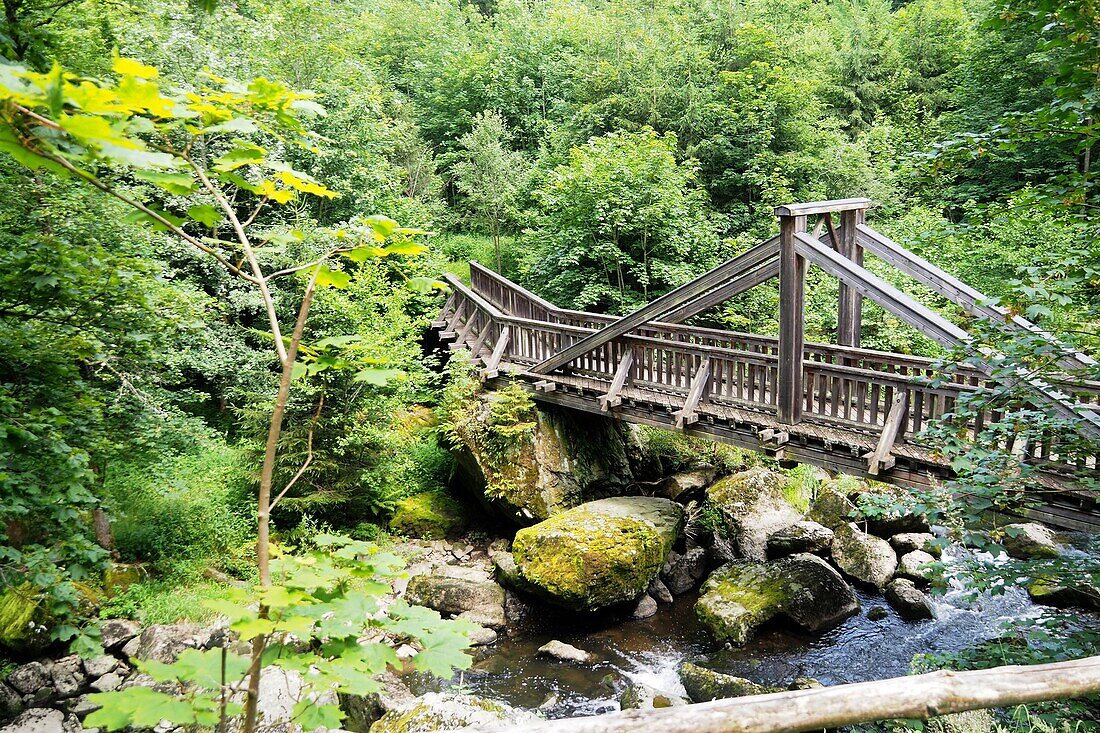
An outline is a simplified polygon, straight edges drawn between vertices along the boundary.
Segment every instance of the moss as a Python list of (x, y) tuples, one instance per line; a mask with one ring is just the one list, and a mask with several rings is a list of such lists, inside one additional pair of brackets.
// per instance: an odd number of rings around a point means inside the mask
[(719, 699), (754, 695), (780, 691), (780, 688), (769, 687), (755, 683), (750, 680), (713, 671), (691, 663), (684, 663), (679, 670), (681, 681), (691, 700), (697, 703)]
[(442, 539), (462, 531), (468, 523), (468, 517), (463, 506), (449, 496), (441, 492), (428, 492), (408, 497), (399, 502), (389, 525), (391, 532), (422, 539)]
[(754, 628), (782, 612), (787, 596), (783, 581), (756, 563), (748, 561), (735, 561), (715, 571), (702, 588), (700, 598), (695, 607), (696, 614), (704, 625), (711, 629), (718, 640), (739, 644), (745, 643)]
[(36, 630), (40, 627), (41, 615), (39, 601), (30, 584), (26, 583), (18, 587), (8, 587), (0, 597), (0, 644), (12, 649), (19, 649), (23, 647), (37, 635)]

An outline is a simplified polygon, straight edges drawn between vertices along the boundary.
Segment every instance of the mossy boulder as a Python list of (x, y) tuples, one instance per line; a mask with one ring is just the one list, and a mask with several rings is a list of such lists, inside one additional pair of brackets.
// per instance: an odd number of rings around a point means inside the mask
[(832, 545), (833, 560), (845, 574), (866, 585), (872, 586), (881, 591), (893, 576), (897, 568), (897, 555), (887, 540), (860, 531), (853, 522), (838, 526), (835, 530)]
[(1053, 532), (1043, 525), (1033, 522), (1006, 524), (1001, 531), (1002, 535), (1001, 542), (1007, 554), (1011, 557), (1022, 560), (1059, 557), (1060, 553)]
[(495, 629), (501, 628), (506, 624), (505, 609), (505, 591), (488, 574), (477, 569), (458, 566), (439, 566), (433, 572), (414, 576), (409, 581), (405, 597), (410, 603), (434, 609), (441, 613), (466, 619), (483, 626)]
[(525, 398), (506, 389), (496, 393), (481, 395), (470, 403), (454, 421), (454, 433), (457, 440), (455, 455), (459, 479), (481, 497), (487, 509), (524, 526), (539, 522), (587, 501), (625, 493), (634, 482), (627, 450), (628, 439), (624, 427), (614, 420), (554, 407), (519, 403)]
[(1067, 586), (1049, 578), (1040, 577), (1032, 582), (1028, 589), (1029, 595), (1033, 603), (1060, 608), (1080, 608), (1100, 612), (1100, 587), (1087, 582), (1082, 582), (1072, 586)]
[(712, 700), (755, 695), (781, 691), (781, 689), (758, 684), (747, 679), (714, 671), (686, 661), (679, 669), (679, 677), (691, 701), (695, 703), (707, 702)]
[(33, 651), (45, 646), (49, 641), (46, 625), (46, 615), (41, 607), (39, 595), (28, 582), (21, 585), (8, 587), (0, 596), (0, 645), (12, 651), (21, 652)]
[(757, 627), (774, 618), (786, 618), (807, 631), (818, 631), (833, 627), (859, 610), (859, 602), (852, 590), (836, 570), (819, 557), (808, 554), (799, 554), (771, 562), (737, 560), (717, 569), (702, 587), (701, 596), (695, 607), (696, 615), (718, 640), (740, 645), (747, 641)]
[(848, 523), (860, 516), (855, 504), (832, 482), (827, 482), (819, 488), (815, 499), (806, 518), (835, 531), (837, 527)]
[(767, 557), (767, 536), (799, 522), (802, 513), (796, 506), (795, 497), (788, 495), (796, 486), (787, 475), (762, 467), (755, 467), (721, 479), (708, 487), (706, 494), (709, 503), (719, 509), (727, 527), (729, 537), (738, 555), (746, 559), (763, 560)]
[(522, 581), (520, 590), (532, 590), (553, 603), (577, 610), (592, 610), (633, 600), (643, 593), (661, 569), (678, 534), (682, 518), (682, 508), (668, 499), (645, 497), (618, 497), (589, 502), (517, 532), (511, 552)]
[(541, 721), (536, 715), (512, 707), (503, 703), (472, 695), (441, 693), (430, 693), (400, 705), (388, 711), (370, 727), (370, 733), (426, 733), (443, 730), (490, 729), (514, 726), (528, 725)]
[(443, 492), (427, 492), (408, 497), (398, 502), (389, 524), (390, 530), (395, 533), (421, 539), (442, 539), (459, 534), (466, 528), (469, 519), (467, 511), (458, 501)]

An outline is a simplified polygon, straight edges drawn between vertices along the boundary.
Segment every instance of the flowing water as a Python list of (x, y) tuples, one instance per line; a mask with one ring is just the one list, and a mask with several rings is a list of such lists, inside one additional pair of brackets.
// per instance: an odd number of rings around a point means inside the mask
[[(729, 649), (717, 645), (697, 622), (693, 610), (696, 595), (680, 596), (672, 606), (662, 606), (655, 617), (635, 621), (613, 613), (584, 617), (543, 606), (530, 606), (523, 620), (509, 628), (509, 635), (483, 651), (473, 667), (446, 684), (527, 709), (541, 708), (550, 718), (588, 715), (618, 710), (618, 697), (625, 685), (636, 681), (669, 693), (684, 694), (676, 669), (684, 661), (703, 662), (707, 667), (769, 685), (786, 686), (796, 677), (813, 677), (828, 685), (887, 678), (907, 674), (915, 654), (957, 652), (1001, 634), (1004, 622), (1033, 623), (1045, 610), (1031, 604), (1023, 588), (1009, 588), (1001, 595), (967, 593), (958, 582), (943, 595), (932, 597), (937, 618), (913, 623), (900, 619), (881, 596), (858, 592), (862, 610), (833, 630), (812, 636), (780, 623), (763, 627), (746, 646)], [(590, 666), (570, 664), (536, 656), (537, 648), (555, 638), (593, 653), (600, 661)], [(1096, 555), (1095, 540), (1074, 539), (1080, 552)], [(875, 622), (867, 613), (878, 606), (886, 610), (887, 616)]]

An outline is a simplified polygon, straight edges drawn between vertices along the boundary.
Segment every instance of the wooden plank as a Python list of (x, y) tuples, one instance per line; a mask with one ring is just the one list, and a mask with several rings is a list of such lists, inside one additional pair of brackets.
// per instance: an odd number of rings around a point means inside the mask
[(774, 240), (768, 240), (706, 273), (695, 280), (673, 290), (630, 314), (623, 317), (534, 366), (530, 371), (540, 374), (546, 374), (567, 364), (581, 355), (654, 319), (659, 315), (690, 301), (719, 284), (750, 270), (773, 256), (778, 245)]
[(486, 318), (485, 325), (469, 349), (472, 357), (476, 360), (488, 336), (495, 324), (491, 318)]
[(493, 351), (480, 375), (482, 380), (494, 378), (499, 374), (499, 366), (503, 356), (510, 342), (511, 336), (511, 327), (507, 325), (503, 327), (495, 345)]
[(704, 393), (710, 374), (710, 357), (704, 357), (694, 375), (686, 398), (683, 407), (678, 411), (674, 413), (676, 428), (683, 428), (685, 424), (697, 422), (698, 416), (696, 410)]
[(621, 405), (621, 392), (628, 379), (634, 360), (633, 350), (628, 348), (620, 360), (610, 387), (604, 395), (598, 398), (601, 410), (605, 412), (611, 408)]
[(803, 400), (804, 310), (805, 260), (798, 252), (798, 237), (808, 237), (804, 232), (806, 225), (806, 216), (782, 216), (780, 222), (780, 272), (779, 365), (776, 401), (779, 421), (784, 424), (793, 425), (801, 421)]
[[(862, 298), (858, 291), (841, 281), (838, 299), (838, 319), (837, 334), (838, 344), (849, 347), (858, 347), (860, 343), (862, 316)], [(864, 210), (849, 210), (841, 213), (842, 221), (839, 237), (834, 231), (829, 233), (838, 245), (837, 249), (840, 254), (859, 265), (863, 266), (863, 248), (857, 243), (857, 226), (863, 222)]]
[(868, 459), (868, 473), (873, 476), (877, 476), (881, 470), (892, 468), (895, 464), (895, 460), (890, 454), (906, 416), (907, 406), (907, 391), (901, 391), (891, 408), (875, 449), (872, 453), (864, 457)]
[(791, 216), (804, 216), (834, 212), (839, 212), (851, 210), (864, 210), (870, 207), (873, 202), (866, 198), (850, 198), (845, 199), (792, 204), (780, 206), (774, 209), (775, 215), (780, 217)]

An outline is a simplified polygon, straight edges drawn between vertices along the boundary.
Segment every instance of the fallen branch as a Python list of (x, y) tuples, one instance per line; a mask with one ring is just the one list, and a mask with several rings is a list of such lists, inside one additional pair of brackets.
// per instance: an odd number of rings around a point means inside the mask
[(631, 733), (646, 730), (668, 733), (795, 733), (832, 728), (885, 719), (921, 719), (974, 710), (1080, 697), (1100, 693), (1100, 655), (1079, 660), (1032, 666), (1008, 666), (965, 672), (939, 671), (921, 675), (823, 688), (726, 699), (686, 706), (647, 710), (631, 710), (597, 716), (556, 720), (509, 729), (519, 733)]

